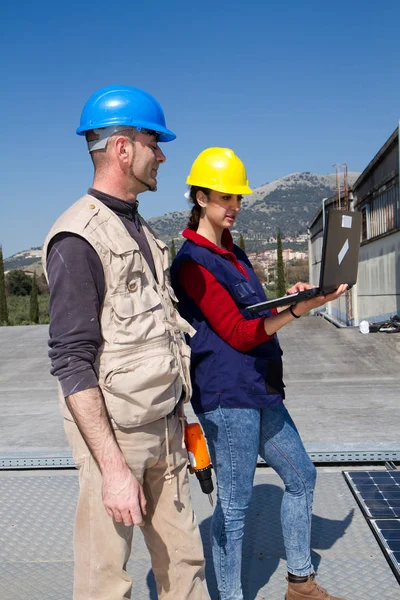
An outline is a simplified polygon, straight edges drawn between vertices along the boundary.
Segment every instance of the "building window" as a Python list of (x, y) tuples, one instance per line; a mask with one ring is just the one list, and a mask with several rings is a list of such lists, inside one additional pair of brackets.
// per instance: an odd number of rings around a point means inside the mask
[(369, 206), (364, 206), (361, 211), (362, 215), (362, 232), (361, 241), (364, 241), (368, 239), (368, 222), (367, 224), (368, 215), (367, 208), (369, 208)]
[(374, 238), (389, 232), (400, 225), (400, 221), (398, 207), (398, 184), (386, 190), (379, 195), (368, 202), (361, 209), (362, 215), (362, 241)]

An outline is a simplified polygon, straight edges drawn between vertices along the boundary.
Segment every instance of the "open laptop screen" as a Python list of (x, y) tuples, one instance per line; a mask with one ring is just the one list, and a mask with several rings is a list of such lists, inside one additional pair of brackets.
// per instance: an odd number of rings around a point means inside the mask
[(353, 286), (357, 280), (361, 227), (361, 213), (339, 210), (329, 210), (323, 238), (319, 286), (314, 288), (272, 300), (246, 307), (252, 314), (260, 311), (299, 302), (318, 295), (327, 294), (333, 291), (342, 283), (347, 283), (349, 287)]
[(324, 294), (332, 292), (342, 283), (347, 283), (349, 287), (355, 285), (357, 278), (361, 229), (361, 213), (339, 210), (330, 210), (328, 214), (325, 236), (322, 253), (320, 277), (319, 287)]

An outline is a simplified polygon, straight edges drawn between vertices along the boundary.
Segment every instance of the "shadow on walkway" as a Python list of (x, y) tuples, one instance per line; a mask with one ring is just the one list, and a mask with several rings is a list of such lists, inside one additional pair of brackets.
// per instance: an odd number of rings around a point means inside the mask
[[(261, 484), (254, 487), (252, 499), (246, 520), (243, 548), (242, 583), (246, 600), (254, 600), (261, 589), (268, 584), (269, 580), (278, 567), (280, 560), (286, 560), (280, 521), (280, 509), (283, 493), (282, 489), (275, 485)], [(343, 536), (353, 519), (353, 510), (342, 520), (334, 520), (313, 515), (312, 524), (312, 559), (315, 570), (319, 568), (321, 557), (315, 550), (326, 550), (334, 546), (335, 542)], [(210, 532), (211, 517), (201, 522), (200, 527), (206, 559), (206, 575), (209, 592), (212, 600), (216, 600), (218, 596), (212, 560)]]
[[(283, 491), (279, 486), (267, 484), (255, 485), (253, 491), (252, 500), (247, 514), (243, 546), (242, 580), (245, 600), (255, 600), (259, 591), (266, 586), (282, 559), (286, 560), (280, 520), (280, 513)], [(335, 520), (314, 515), (312, 519), (312, 558), (314, 569), (318, 571), (321, 560), (321, 556), (315, 550), (327, 550), (333, 547), (336, 541), (342, 537), (353, 520), (353, 510), (342, 520)], [(200, 523), (200, 528), (206, 560), (206, 577), (209, 592), (212, 600), (216, 600), (218, 595), (212, 559), (210, 530), (211, 518), (207, 518)], [(147, 583), (151, 600), (157, 600), (156, 587), (152, 570), (147, 575)]]

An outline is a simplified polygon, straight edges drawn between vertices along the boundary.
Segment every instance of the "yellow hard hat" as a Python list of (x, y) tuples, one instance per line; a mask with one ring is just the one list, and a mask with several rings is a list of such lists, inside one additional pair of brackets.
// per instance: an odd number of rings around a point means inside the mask
[(194, 162), (186, 182), (189, 186), (197, 186), (211, 189), (220, 192), (230, 194), (251, 194), (252, 191), (248, 185), (248, 181), (244, 164), (235, 154), (231, 149), (214, 147), (207, 149), (200, 153)]

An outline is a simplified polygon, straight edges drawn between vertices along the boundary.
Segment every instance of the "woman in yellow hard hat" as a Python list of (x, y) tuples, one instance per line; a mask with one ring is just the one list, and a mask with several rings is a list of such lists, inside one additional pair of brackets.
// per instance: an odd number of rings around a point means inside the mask
[[(280, 475), (285, 485), (281, 515), (288, 570), (287, 600), (301, 599), (327, 600), (327, 594), (315, 583), (310, 548), (311, 511), (316, 471), (305, 449), (295, 426), (284, 404), (281, 351), (276, 332), (282, 327), (312, 309), (338, 297), (347, 287), (341, 285), (334, 294), (304, 301), (278, 312), (274, 309), (253, 316), (246, 307), (266, 300), (265, 293), (245, 253), (233, 243), (230, 231), (239, 215), (243, 194), (251, 194), (244, 165), (231, 149), (223, 148), (209, 148), (201, 153), (193, 164), (187, 183), (190, 187), (189, 197), (193, 204), (188, 228), (182, 233), (186, 240), (171, 267), (172, 282), (179, 299), (179, 308), (182, 315), (197, 331), (190, 341), (192, 356), (191, 374), (193, 387), (192, 405), (205, 432), (217, 479), (217, 502), (212, 521), (212, 549), (220, 600), (242, 600), (241, 573), (242, 541), (245, 515), (250, 501), (258, 453)], [(288, 292), (293, 293), (312, 286), (298, 283)]]

